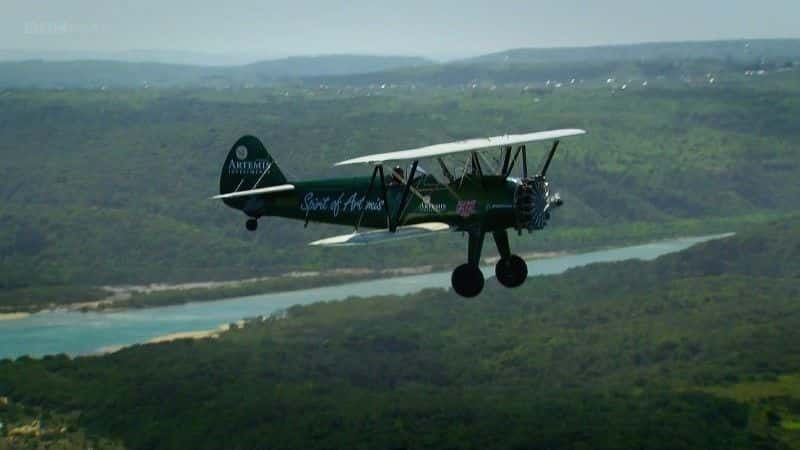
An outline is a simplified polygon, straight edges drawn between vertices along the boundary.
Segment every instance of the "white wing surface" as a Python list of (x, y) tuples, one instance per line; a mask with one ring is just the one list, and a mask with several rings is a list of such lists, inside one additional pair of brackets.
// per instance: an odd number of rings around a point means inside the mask
[(561, 129), (531, 133), (471, 139), (410, 149), (364, 156), (343, 161), (335, 164), (337, 166), (355, 164), (381, 164), (388, 161), (415, 160), (465, 152), (480, 151), (508, 146), (521, 145), (540, 141), (544, 141), (585, 134), (585, 130), (577, 129)]
[(346, 246), (363, 245), (418, 237), (432, 234), (438, 232), (451, 230), (449, 224), (438, 222), (427, 222), (418, 224), (398, 227), (395, 233), (385, 230), (377, 230), (360, 233), (358, 232), (326, 238), (312, 242), (308, 245), (319, 246)]
[(217, 195), (210, 198), (214, 199), (223, 199), (241, 197), (274, 193), (292, 190), (296, 187), (291, 184), (283, 184), (279, 185), (256, 189), (243, 191), (238, 191)]

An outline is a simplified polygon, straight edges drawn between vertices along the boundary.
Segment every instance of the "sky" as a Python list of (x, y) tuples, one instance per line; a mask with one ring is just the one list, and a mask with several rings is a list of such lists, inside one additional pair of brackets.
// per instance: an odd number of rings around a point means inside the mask
[(264, 0), (1, 0), (0, 5), (0, 50), (95, 52), (122, 52), (134, 50), (165, 50), (260, 58), (339, 53), (398, 54), (447, 59), (476, 55), (512, 48), (578, 46), (647, 42), (749, 38), (800, 37), (800, 0), (617, 0), (507, 1), (459, 0), (455, 1), (415, 0), (386, 1), (380, 0), (304, 0), (286, 1)]

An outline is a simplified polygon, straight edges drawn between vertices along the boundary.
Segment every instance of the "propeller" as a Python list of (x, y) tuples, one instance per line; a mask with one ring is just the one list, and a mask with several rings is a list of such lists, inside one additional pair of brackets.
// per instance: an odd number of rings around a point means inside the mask
[(516, 190), (513, 203), (515, 207), (517, 216), (517, 229), (521, 232), (523, 228), (530, 231), (544, 228), (550, 217), (550, 211), (563, 205), (563, 201), (558, 193), (550, 196), (546, 175), (560, 141), (555, 140), (551, 148), (544, 164), (539, 174), (533, 176), (532, 178), (528, 178), (527, 164), (525, 146), (520, 146), (516, 153), (522, 153), (523, 177)]

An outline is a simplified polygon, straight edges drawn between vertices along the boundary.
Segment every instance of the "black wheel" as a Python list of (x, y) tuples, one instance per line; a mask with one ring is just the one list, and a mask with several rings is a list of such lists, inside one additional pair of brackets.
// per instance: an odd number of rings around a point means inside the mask
[(246, 229), (250, 231), (255, 231), (258, 227), (258, 221), (255, 219), (251, 218), (246, 221)]
[(509, 257), (500, 259), (497, 263), (495, 269), (496, 278), (503, 286), (511, 288), (520, 286), (526, 279), (528, 272), (526, 263), (523, 259), (516, 255), (510, 255)]
[(470, 264), (462, 264), (453, 271), (451, 278), (452, 285), (455, 292), (464, 297), (470, 298), (476, 296), (482, 291), (484, 284), (484, 277), (479, 268)]

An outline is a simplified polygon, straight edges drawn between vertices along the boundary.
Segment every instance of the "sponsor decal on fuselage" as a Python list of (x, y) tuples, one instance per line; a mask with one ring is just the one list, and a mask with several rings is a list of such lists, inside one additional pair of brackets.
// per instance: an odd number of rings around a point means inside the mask
[(466, 218), (470, 216), (475, 213), (477, 206), (477, 200), (463, 200), (459, 201), (456, 207), (456, 212), (460, 217)]
[(322, 194), (314, 192), (307, 192), (303, 198), (300, 205), (301, 211), (308, 212), (325, 212), (334, 217), (344, 214), (365, 211), (381, 211), (384, 207), (384, 203), (383, 199), (367, 200), (365, 195), (353, 192), (343, 192), (338, 194)]
[(439, 203), (435, 203), (431, 202), (429, 196), (424, 196), (416, 209), (421, 212), (427, 212), (442, 213), (446, 211), (447, 207), (446, 203), (441, 202)]
[(260, 175), (269, 169), (272, 163), (267, 159), (248, 160), (240, 161), (233, 159), (231, 159), (228, 166), (228, 175)]

